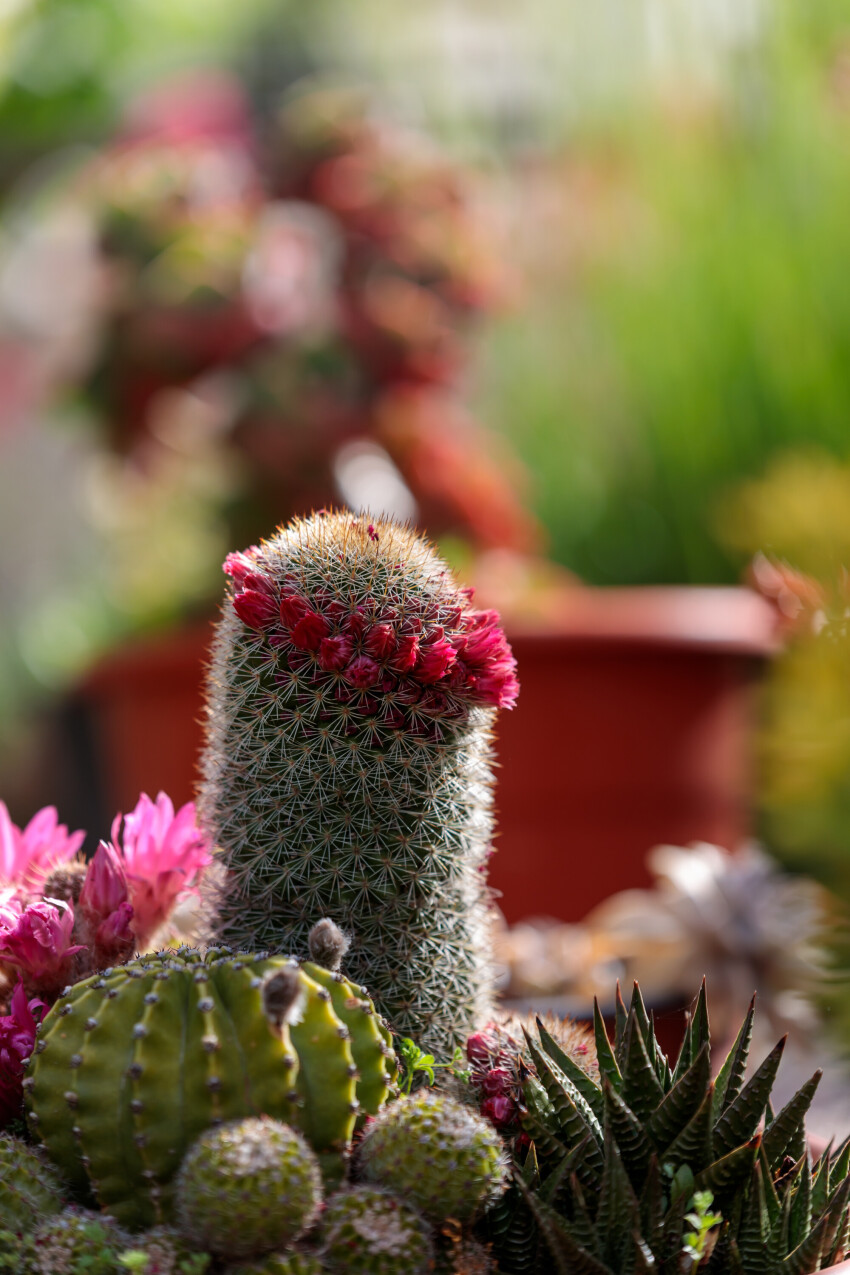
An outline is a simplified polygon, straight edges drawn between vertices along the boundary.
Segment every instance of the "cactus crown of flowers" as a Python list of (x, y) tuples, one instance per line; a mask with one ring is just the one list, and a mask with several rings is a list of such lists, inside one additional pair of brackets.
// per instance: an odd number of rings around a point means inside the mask
[[(338, 698), (362, 706), (374, 695), (389, 696), (386, 722), (399, 727), (413, 714), (460, 718), (469, 706), (513, 707), (518, 691), (516, 665), (495, 611), (473, 609), (470, 591), (449, 585), (444, 567), (421, 538), (408, 529), (382, 519), (321, 511), (311, 519), (290, 528), (312, 552), (299, 554), (299, 569), (279, 570), (286, 547), (279, 539), (227, 557), (224, 568), (234, 584), (232, 606), (247, 627), (264, 633), (273, 646), (286, 648), (289, 665), (332, 676), (338, 684)], [(411, 566), (434, 587), (414, 594), (405, 587), (402, 572)], [(335, 587), (326, 567), (332, 555), (345, 569), (334, 573)]]

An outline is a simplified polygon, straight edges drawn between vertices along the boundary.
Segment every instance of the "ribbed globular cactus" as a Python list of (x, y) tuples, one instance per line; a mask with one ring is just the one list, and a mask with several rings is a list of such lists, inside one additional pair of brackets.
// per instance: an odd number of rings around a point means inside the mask
[(467, 1106), (447, 1096), (428, 1090), (389, 1105), (371, 1124), (359, 1148), (359, 1162), (365, 1176), (405, 1195), (436, 1222), (452, 1218), (466, 1222), (500, 1195), (506, 1182), (506, 1164), (501, 1138), (492, 1125)]
[(494, 612), (475, 610), (432, 548), (413, 532), (385, 520), (322, 512), (290, 524), (259, 546), (227, 558), (230, 591), (212, 650), (201, 806), (202, 823), (221, 851), (229, 878), (219, 900), (220, 936), (230, 943), (261, 943), (272, 948), (302, 943), (314, 918), (327, 915), (355, 935), (347, 963), (357, 978), (368, 981), (378, 1004), (397, 1030), (435, 1052), (451, 1049), (488, 1016), (491, 991), (486, 870), (492, 835), (491, 733), (498, 707), (512, 707), (518, 689), (513, 658)]
[(0, 1228), (16, 1232), (33, 1226), (38, 1220), (47, 1218), (63, 1209), (65, 1201), (58, 1177), (41, 1153), (20, 1139), (4, 1134), (0, 1138)]
[(432, 1269), (433, 1247), (429, 1226), (413, 1207), (386, 1191), (368, 1186), (356, 1186), (330, 1197), (323, 1218), (323, 1243), (321, 1253), (327, 1268), (333, 1272), (369, 1275), (422, 1275)]
[(288, 1126), (268, 1117), (253, 1117), (208, 1130), (195, 1142), (183, 1161), (177, 1180), (177, 1212), (179, 1232), (199, 1249), (229, 1260), (262, 1255), (297, 1239), (314, 1221), (322, 1200), (319, 1162), (302, 1137)]
[(174, 1176), (188, 1147), (208, 1126), (264, 1113), (297, 1126), (315, 1149), (340, 1168), (360, 1110), (375, 1114), (389, 1095), (396, 1068), (388, 1031), (359, 987), (313, 965), (300, 966), (289, 958), (209, 950), (204, 957), (190, 948), (144, 957), (68, 988), (42, 1022), (25, 1085), (31, 1128), (80, 1199), (95, 1199), (132, 1230), (171, 1220)]

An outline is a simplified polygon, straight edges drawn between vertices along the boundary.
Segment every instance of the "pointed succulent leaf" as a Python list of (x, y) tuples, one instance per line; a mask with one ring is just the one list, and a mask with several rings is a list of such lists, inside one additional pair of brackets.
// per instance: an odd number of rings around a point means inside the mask
[(823, 1264), (825, 1269), (835, 1264), (847, 1254), (850, 1243), (850, 1209), (846, 1208), (840, 1220), (833, 1246), (826, 1260)]
[(527, 1046), (536, 1068), (539, 1081), (543, 1086), (555, 1113), (557, 1135), (570, 1147), (583, 1139), (590, 1132), (601, 1147), (603, 1136), (601, 1126), (588, 1105), (568, 1079), (564, 1076), (537, 1046), (530, 1036), (525, 1032)]
[(623, 1164), (633, 1185), (637, 1188), (642, 1184), (653, 1149), (639, 1120), (620, 1096), (607, 1081), (603, 1081), (606, 1125), (610, 1128), (621, 1154)]
[(538, 1156), (559, 1163), (569, 1155), (569, 1148), (552, 1132), (555, 1122), (554, 1110), (537, 1078), (529, 1076), (523, 1086), (523, 1095), (525, 1106), (521, 1119), (522, 1128), (533, 1140)]
[(715, 1108), (714, 1117), (716, 1122), (722, 1113), (739, 1095), (744, 1079), (752, 1034), (756, 999), (754, 994), (751, 1000), (748, 1010), (732, 1046), (715, 1080)]
[(689, 1011), (685, 1016), (684, 1030), (679, 1052), (672, 1076), (672, 1083), (676, 1083), (692, 1063), (693, 1059), (691, 1029), (691, 1016)]
[(604, 1104), (601, 1089), (591, 1078), (560, 1046), (538, 1017), (536, 1021), (541, 1047), (559, 1070), (571, 1083), (585, 1101), (601, 1126), (604, 1116)]
[(707, 1167), (712, 1162), (712, 1111), (713, 1089), (709, 1084), (702, 1102), (688, 1123), (675, 1140), (664, 1152), (664, 1160), (675, 1166), (683, 1164), (690, 1165), (696, 1173)]
[(773, 1180), (773, 1175), (765, 1149), (763, 1140), (759, 1152), (759, 1162), (761, 1166), (765, 1197), (765, 1202), (768, 1213), (769, 1223), (772, 1229), (780, 1216), (781, 1210), (781, 1204)]
[(514, 1182), (487, 1212), (479, 1225), (483, 1238), (493, 1244), (506, 1268), (516, 1275), (530, 1275), (538, 1270), (540, 1245), (538, 1225), (528, 1205)]
[(622, 1077), (619, 1066), (609, 1040), (602, 1015), (596, 998), (594, 998), (594, 1029), (597, 1060), (600, 1076), (608, 1079), (615, 1089), (620, 1090), (622, 1083)]
[(784, 1195), (778, 1216), (772, 1225), (767, 1244), (768, 1255), (774, 1268), (780, 1265), (793, 1246), (791, 1242), (791, 1212), (793, 1201), (792, 1193), (790, 1191)]
[(529, 1190), (521, 1178), (517, 1178), (516, 1183), (535, 1219), (551, 1256), (553, 1266), (548, 1267), (559, 1275), (615, 1275), (596, 1256), (584, 1249), (572, 1235), (565, 1220)]
[(615, 999), (615, 1052), (619, 1061), (620, 1052), (625, 1034), (628, 1017), (628, 1013), (623, 1000), (619, 982), (619, 979), (616, 986)]
[(640, 1029), (634, 1016), (630, 1014), (622, 1047), (622, 1064), (623, 1083), (620, 1094), (639, 1120), (646, 1120), (663, 1099), (664, 1095), (660, 1082), (650, 1061)]
[(758, 1160), (752, 1170), (750, 1188), (743, 1202), (741, 1217), (736, 1233), (736, 1238), (741, 1260), (747, 1275), (771, 1275), (771, 1262), (767, 1248), (770, 1226), (765, 1196), (762, 1164)]
[(634, 980), (628, 1013), (635, 1017), (645, 1044), (649, 1053), (652, 1032), (650, 1021), (638, 982)]
[(695, 1177), (695, 1190), (711, 1190), (721, 1211), (748, 1179), (759, 1152), (761, 1136), (757, 1135), (748, 1142), (716, 1160)]
[(601, 1252), (610, 1267), (616, 1271), (621, 1270), (626, 1252), (630, 1247), (631, 1233), (640, 1227), (640, 1215), (638, 1201), (626, 1172), (612, 1132), (609, 1125), (605, 1132), (604, 1168), (596, 1216), (596, 1229)]
[(586, 1185), (595, 1191), (601, 1178), (588, 1168), (585, 1155), (591, 1141), (589, 1133), (584, 1140), (571, 1149), (548, 1175), (539, 1192), (542, 1199), (553, 1207), (558, 1208), (560, 1197), (564, 1194), (569, 1195), (572, 1179), (580, 1174)]
[(660, 1248), (662, 1227), (664, 1215), (664, 1196), (661, 1172), (657, 1157), (653, 1155), (648, 1163), (645, 1179), (639, 1200), (641, 1221), (641, 1233), (653, 1251)]
[(702, 1046), (710, 1043), (710, 1031), (707, 1005), (706, 982), (704, 977), (692, 1011), (689, 1029), (691, 1037), (691, 1048), (694, 1058)]
[(841, 1182), (850, 1172), (850, 1134), (841, 1144), (840, 1144), (835, 1153), (830, 1175), (833, 1182)]
[(831, 1196), (825, 1215), (827, 1222), (825, 1233), (823, 1250), (824, 1254), (831, 1252), (838, 1236), (844, 1224), (850, 1199), (850, 1178), (846, 1178), (836, 1186)]
[(595, 1225), (591, 1216), (581, 1184), (576, 1174), (571, 1177), (572, 1203), (572, 1213), (570, 1227), (571, 1233), (581, 1246), (601, 1259), (602, 1255)]
[(632, 1236), (633, 1250), (633, 1258), (631, 1268), (634, 1275), (658, 1275), (658, 1266), (651, 1250), (640, 1234), (634, 1232)]
[(825, 1247), (826, 1234), (829, 1220), (827, 1215), (823, 1215), (816, 1223), (799, 1245), (786, 1257), (781, 1267), (782, 1275), (811, 1275), (811, 1272), (819, 1270)]
[(703, 1044), (691, 1065), (675, 1083), (659, 1105), (650, 1115), (646, 1123), (647, 1135), (661, 1153), (676, 1139), (700, 1107), (710, 1082), (709, 1047)]
[(723, 1112), (714, 1129), (714, 1151), (717, 1156), (723, 1156), (752, 1137), (762, 1118), (779, 1066), (787, 1037), (783, 1037), (765, 1059), (735, 1099)]
[(809, 1232), (812, 1222), (812, 1175), (809, 1157), (806, 1153), (802, 1158), (796, 1179), (788, 1190), (792, 1200), (790, 1218), (789, 1250), (794, 1250), (800, 1245)]
[(830, 1142), (814, 1166), (812, 1172), (812, 1211), (813, 1217), (819, 1217), (826, 1208), (830, 1196), (831, 1176), (831, 1162), (832, 1142)]
[(772, 1170), (778, 1169), (784, 1158), (789, 1152), (789, 1147), (796, 1143), (804, 1132), (804, 1121), (823, 1073), (819, 1069), (797, 1092), (765, 1128), (763, 1146)]

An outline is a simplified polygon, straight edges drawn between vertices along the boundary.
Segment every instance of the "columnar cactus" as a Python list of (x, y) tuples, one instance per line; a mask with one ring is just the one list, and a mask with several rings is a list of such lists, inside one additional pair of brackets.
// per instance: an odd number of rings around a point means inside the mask
[(219, 899), (221, 939), (242, 945), (257, 942), (274, 949), (302, 944), (315, 917), (327, 916), (355, 935), (346, 968), (368, 984), (393, 1027), (434, 1051), (454, 1047), (488, 1016), (490, 992), (486, 867), (493, 833), (491, 735), (497, 708), (513, 706), (518, 688), (514, 661), (494, 612), (476, 610), (428, 544), (411, 531), (384, 520), (322, 512), (289, 525), (261, 545), (227, 558), (230, 592), (213, 646), (201, 802), (202, 823), (222, 853), (229, 880)]
[(177, 1211), (179, 1232), (199, 1249), (232, 1261), (261, 1255), (295, 1240), (313, 1223), (321, 1203), (321, 1175), (316, 1157), (299, 1134), (279, 1121), (264, 1117), (231, 1122), (202, 1134), (185, 1157), (177, 1179)]
[(192, 948), (142, 958), (68, 988), (42, 1023), (25, 1083), (31, 1128), (79, 1198), (95, 1198), (124, 1225), (139, 1230), (171, 1219), (174, 1176), (188, 1147), (209, 1125), (264, 1113), (297, 1126), (334, 1167), (348, 1146), (359, 1110), (376, 1113), (389, 1094), (396, 1067), (388, 1031), (359, 987), (310, 965), (315, 978), (288, 958), (246, 954), (231, 957), (214, 948), (202, 959)]

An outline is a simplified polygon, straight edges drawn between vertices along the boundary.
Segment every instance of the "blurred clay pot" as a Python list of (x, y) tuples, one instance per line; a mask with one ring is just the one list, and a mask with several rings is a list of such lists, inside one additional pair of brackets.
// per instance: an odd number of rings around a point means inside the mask
[[(490, 877), (508, 922), (539, 915), (575, 922), (614, 891), (652, 884), (644, 864), (647, 851), (658, 843), (682, 845), (698, 839), (733, 848), (749, 833), (753, 790), (753, 730), (758, 676), (776, 645), (773, 608), (757, 594), (744, 589), (658, 588), (598, 590), (578, 587), (566, 595), (563, 610), (547, 631), (510, 630), (522, 688), (517, 709), (500, 714), (496, 742), (498, 760), (496, 802), (500, 829)], [(166, 790), (177, 804), (193, 797), (201, 739), (203, 668), (212, 622), (128, 646), (103, 661), (77, 690), (88, 719), (106, 827), (114, 812), (131, 808), (141, 791)]]

